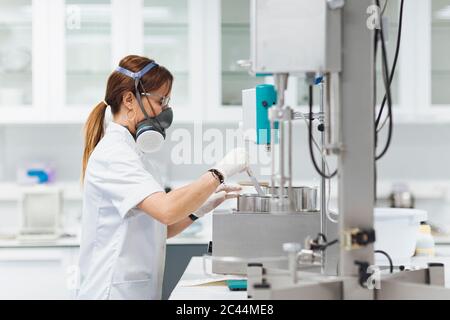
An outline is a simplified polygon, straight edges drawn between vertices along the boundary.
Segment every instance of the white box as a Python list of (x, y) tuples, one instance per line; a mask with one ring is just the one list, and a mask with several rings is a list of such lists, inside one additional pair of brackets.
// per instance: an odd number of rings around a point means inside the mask
[(60, 188), (52, 186), (42, 185), (38, 185), (36, 186), (23, 188), (20, 203), (20, 207), (22, 220), (22, 224), (19, 238), (21, 237), (25, 238), (30, 237), (49, 236), (51, 237), (59, 235), (61, 227), (60, 220), (62, 209), (62, 192)]
[[(422, 210), (414, 209), (392, 208), (375, 208), (374, 213), (374, 227), (376, 234), (375, 250), (383, 250), (391, 257), (395, 265), (409, 263), (411, 258), (415, 252), (420, 223), (427, 220), (427, 212)], [(382, 254), (376, 254), (375, 259), (378, 263), (382, 261), (384, 265), (389, 265), (387, 260)]]
[(251, 15), (250, 29), (251, 39), (251, 49), (252, 71), (256, 73), (285, 73), (326, 72), (339, 72), (341, 68), (341, 9), (332, 10), (328, 7), (327, 0), (252, 0), (250, 9)]

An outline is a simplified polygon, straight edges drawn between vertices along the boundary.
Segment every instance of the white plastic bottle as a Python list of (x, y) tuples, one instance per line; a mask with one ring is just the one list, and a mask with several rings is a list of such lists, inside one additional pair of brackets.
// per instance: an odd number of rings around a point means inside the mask
[(435, 254), (435, 242), (433, 237), (431, 234), (431, 228), (429, 225), (425, 224), (421, 224), (419, 228), (417, 241), (415, 255), (418, 256), (434, 256)]

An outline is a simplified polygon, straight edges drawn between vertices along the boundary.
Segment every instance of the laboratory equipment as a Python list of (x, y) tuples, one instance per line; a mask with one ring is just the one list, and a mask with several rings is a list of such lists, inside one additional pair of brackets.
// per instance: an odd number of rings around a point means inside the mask
[[(376, 234), (376, 241), (374, 245), (374, 250), (381, 250), (388, 253), (395, 265), (400, 265), (409, 264), (409, 260), (414, 254), (418, 237), (418, 232), (420, 223), (427, 220), (427, 211), (416, 209), (394, 208), (374, 208), (374, 227)], [(386, 262), (385, 258), (381, 255), (376, 255), (376, 260)]]
[[(374, 212), (374, 161), (382, 156), (387, 148), (379, 155), (375, 155), (374, 80), (375, 33), (382, 45), (384, 68), (387, 64), (382, 22), (380, 30), (368, 28), (366, 11), (374, 2), (370, 0), (278, 0), (251, 0), (251, 73), (273, 74), (277, 103), (267, 111), (270, 127), (271, 176), (270, 210), (267, 214), (215, 212), (213, 216), (213, 241), (212, 252), (217, 258), (234, 256), (248, 262), (247, 266), (219, 260), (213, 267), (218, 271), (246, 272), (248, 277), (248, 296), (257, 299), (450, 299), (450, 291), (444, 288), (444, 266), (440, 263), (429, 263), (427, 267), (387, 274), (376, 273), (374, 249), (388, 246), (384, 241), (389, 237), (385, 231), (392, 227), (389, 236), (405, 233), (405, 248), (399, 248), (398, 256), (410, 255), (416, 238), (411, 232), (420, 222), (416, 214), (410, 212), (401, 217), (390, 216), (384, 221), (379, 220), (384, 215)], [(292, 159), (293, 142), (292, 125), (297, 115), (285, 102), (285, 91), (291, 74), (304, 74), (310, 89), (308, 121), (310, 155), (315, 169), (322, 179), (320, 214), (298, 214), (293, 210)], [(338, 224), (332, 221), (323, 192), (326, 181), (334, 177), (338, 178)], [(313, 122), (319, 120), (323, 133), (321, 143), (322, 169), (315, 161), (311, 146)], [(313, 113), (312, 91), (319, 77), (321, 85), (320, 113)], [(328, 170), (324, 155), (337, 157), (337, 171)], [(389, 116), (392, 121), (390, 89), (384, 76)], [(284, 264), (263, 261), (282, 254), (288, 257)], [(278, 124), (277, 150), (274, 150), (274, 124)], [(395, 257), (397, 248), (389, 247)]]
[(389, 200), (391, 208), (414, 208), (415, 206), (415, 198), (411, 191), (409, 189), (407, 185), (403, 184), (396, 184), (393, 186), (393, 190), (389, 196)]
[[(261, 257), (271, 257), (278, 256), (283, 253), (281, 240), (288, 242), (302, 241), (312, 233), (316, 234), (325, 230), (326, 223), (324, 218), (318, 213), (317, 196), (318, 190), (314, 187), (296, 187), (292, 185), (292, 164), (290, 160), (286, 166), (288, 173), (285, 172), (285, 159), (291, 159), (292, 149), (292, 142), (289, 135), (285, 133), (285, 123), (287, 119), (287, 129), (292, 133), (291, 120), (294, 116), (293, 110), (284, 106), (284, 91), (287, 86), (287, 75), (275, 76), (275, 85), (269, 84), (259, 85), (251, 89), (242, 90), (243, 112), (243, 134), (247, 145), (250, 141), (258, 146), (262, 146), (272, 154), (272, 171), (270, 187), (263, 187), (266, 196), (254, 194), (244, 194), (239, 196), (237, 200), (237, 211), (213, 213), (213, 256), (218, 257), (229, 254), (242, 258), (253, 258), (256, 251)], [(339, 60), (327, 54), (312, 57), (308, 64), (297, 67), (297, 71), (315, 70), (318, 62), (323, 70), (334, 70), (339, 68)], [(236, 265), (224, 263), (218, 260), (212, 260), (213, 272), (220, 273), (230, 273), (237, 270), (243, 272), (245, 265)], [(323, 268), (328, 268), (332, 274), (336, 273), (336, 258), (337, 250), (330, 248), (330, 264), (325, 265), (325, 258)], [(287, 224), (298, 227), (284, 231), (283, 236), (273, 235), (271, 229)], [(281, 149), (279, 161), (282, 171), (274, 173), (275, 159), (275, 146), (279, 143), (277, 150)], [(248, 227), (246, 232), (236, 232), (231, 242), (228, 236), (236, 230), (236, 225)], [(339, 28), (333, 30), (333, 35), (328, 39), (320, 39), (329, 44), (337, 39), (330, 39), (339, 36)], [(252, 66), (254, 73), (264, 73), (264, 67), (254, 69), (256, 64)], [(312, 10), (318, 19), (324, 21), (316, 7)], [(339, 15), (332, 13), (333, 26), (339, 19)], [(331, 226), (331, 234), (337, 235), (336, 226)], [(284, 157), (284, 148), (288, 147), (288, 157)], [(272, 114), (275, 110), (279, 113), (279, 117), (274, 118)], [(259, 250), (247, 250), (248, 245), (253, 248), (259, 247)], [(269, 219), (259, 214), (254, 213), (268, 213)], [(272, 6), (266, 2), (260, 4)], [(302, 6), (310, 7), (303, 2)], [(256, 30), (256, 26), (252, 25), (252, 29)], [(264, 64), (265, 60), (257, 60)], [(290, 139), (288, 143), (284, 143), (286, 139)], [(267, 226), (264, 221), (271, 222)], [(281, 11), (285, 12), (286, 8), (282, 8)]]
[(254, 175), (250, 168), (247, 168), (247, 174), (248, 174), (251, 181), (255, 189), (260, 196), (264, 196), (265, 194), (261, 186)]
[[(238, 184), (241, 188), (241, 193), (255, 193), (255, 191), (256, 191), (252, 182), (250, 181), (242, 181), (238, 182)], [(270, 184), (266, 181), (258, 181), (258, 183), (262, 188), (270, 186), (268, 185)]]
[[(271, 206), (271, 201), (270, 203), (271, 195), (270, 196), (271, 187), (265, 186), (260, 188), (264, 194), (247, 194), (249, 193), (240, 194), (237, 199), (237, 213), (242, 212), (270, 212)], [(317, 188), (313, 187), (301, 186), (303, 187), (292, 187), (293, 202), (294, 206), (293, 208), (294, 212), (318, 212), (318, 207), (317, 203), (318, 195), (317, 197), (318, 192)], [(288, 212), (291, 209), (287, 207), (285, 208)], [(276, 195), (278, 187), (275, 187)]]
[(333, 1), (322, 0), (316, 1), (296, 1), (282, 2), (267, 0), (251, 1), (251, 19), (250, 24), (251, 40), (251, 56), (252, 70), (256, 73), (300, 73), (321, 71), (322, 72), (338, 72), (341, 68), (341, 10), (329, 10), (328, 3)]
[[(318, 212), (318, 191), (317, 187), (303, 186), (292, 186), (292, 197), (293, 207), (292, 209), (296, 212)], [(267, 195), (272, 191), (272, 187), (261, 187)], [(273, 188), (275, 195), (281, 193), (278, 191), (279, 187), (277, 186)], [(286, 186), (285, 189), (286, 197), (288, 191)]]
[(57, 186), (37, 185), (32, 187), (24, 187), (22, 190), (22, 194), (19, 205), (21, 213), (21, 228), (18, 237), (19, 240), (40, 240), (55, 239), (59, 237), (61, 233), (61, 221), (60, 221), (62, 209), (62, 190)]
[(247, 290), (247, 281), (244, 279), (240, 280), (226, 280), (227, 287), (232, 291), (243, 291)]
[[(228, 210), (220, 209), (213, 212), (213, 228), (212, 255), (219, 258), (227, 257), (240, 258), (235, 260), (217, 259), (212, 259), (212, 272), (220, 274), (246, 274), (247, 263), (261, 262), (261, 258), (279, 257), (284, 255), (283, 244), (295, 242), (302, 243), (311, 232), (316, 233), (320, 230), (320, 216), (317, 212), (313, 213), (263, 213), (259, 214), (255, 211), (241, 211), (232, 213)], [(330, 247), (326, 268), (329, 274), (336, 274), (338, 247)], [(283, 268), (287, 267), (286, 261), (274, 261), (264, 263), (264, 266), (278, 267)], [(328, 226), (330, 238), (337, 236), (337, 225), (330, 222)], [(320, 265), (316, 268), (320, 269)]]
[(262, 213), (266, 213), (270, 211), (270, 197), (265, 195), (253, 194), (240, 194), (237, 198), (237, 212), (247, 212)]
[[(258, 145), (270, 145), (271, 140), (270, 129), (270, 122), (268, 116), (269, 109), (275, 105), (277, 100), (277, 96), (274, 85), (266, 84), (262, 84), (250, 89), (245, 89), (242, 91), (243, 111), (243, 123), (244, 139), (255, 143)], [(278, 129), (278, 124), (275, 124), (275, 129)]]

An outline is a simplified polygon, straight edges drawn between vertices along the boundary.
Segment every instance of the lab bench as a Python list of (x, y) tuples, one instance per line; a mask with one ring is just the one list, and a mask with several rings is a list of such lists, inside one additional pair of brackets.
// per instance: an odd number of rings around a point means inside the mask
[[(203, 257), (193, 257), (190, 261), (180, 280), (172, 292), (169, 298), (171, 300), (240, 300), (247, 299), (247, 291), (230, 291), (227, 286), (223, 283), (218, 282), (207, 285), (191, 285), (195, 282), (202, 282), (213, 281), (217, 275), (206, 275), (204, 271), (203, 262)], [(444, 263), (445, 267), (445, 286), (450, 289), (450, 245), (438, 245), (436, 248), (436, 256), (432, 257), (415, 257), (411, 258), (411, 266), (418, 266), (425, 267), (430, 262)], [(211, 267), (206, 267), (208, 273)], [(208, 265), (210, 260), (206, 260)]]
[[(74, 299), (80, 241), (78, 237), (69, 237), (54, 240), (26, 241), (14, 239), (0, 239), (0, 281), (2, 285), (0, 289), (0, 299)], [(175, 237), (167, 241), (166, 259), (162, 298), (167, 299), (183, 273), (192, 256), (202, 255), (206, 252), (210, 238), (203, 236), (191, 236), (187, 237)]]
[(21, 249), (30, 248), (77, 248), (80, 246), (80, 242), (79, 238), (75, 237), (69, 237), (65, 238), (60, 238), (52, 240), (45, 240), (33, 241), (19, 240), (14, 238), (8, 239), (0, 239), (0, 249), (6, 249), (23, 248)]
[[(181, 278), (169, 297), (170, 300), (240, 300), (247, 299), (247, 291), (230, 291), (227, 286), (218, 284), (206, 285), (198, 285), (194, 286), (186, 285), (187, 282), (196, 281), (204, 281), (215, 280), (215, 279), (205, 274), (203, 267), (203, 258), (200, 256), (196, 257), (192, 257)], [(207, 260), (207, 267), (210, 271), (210, 260)]]

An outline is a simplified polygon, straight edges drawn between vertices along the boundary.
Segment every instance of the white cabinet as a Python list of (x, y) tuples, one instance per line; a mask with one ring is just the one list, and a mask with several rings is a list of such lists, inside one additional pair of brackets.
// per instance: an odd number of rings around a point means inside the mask
[(173, 0), (169, 1), (157, 0), (145, 0), (143, 10), (144, 36), (144, 55), (153, 59), (165, 66), (173, 73), (175, 80), (172, 90), (172, 104), (176, 106), (185, 106), (190, 103), (190, 72), (189, 61), (190, 57), (189, 42), (189, 1), (185, 0)]
[[(450, 46), (450, 0), (404, 0), (404, 7), (400, 52), (394, 78), (391, 87), (394, 111), (394, 123), (410, 123), (423, 122), (430, 123), (450, 121), (450, 96), (448, 88), (450, 81), (450, 65), (448, 57), (448, 50)], [(389, 70), (392, 69), (399, 25), (400, 0), (388, 1), (384, 12), (385, 20), (387, 47)], [(377, 77), (377, 105), (379, 106), (385, 93), (381, 70), (381, 58), (380, 49), (378, 49), (376, 73)], [(297, 98), (297, 106), (307, 105), (306, 87), (302, 79), (298, 79), (294, 89), (295, 93), (290, 95)], [(383, 6), (385, 1), (380, 1)]]
[[(0, 107), (2, 111), (1, 123), (83, 123), (91, 109), (104, 98), (107, 78), (122, 57), (129, 54), (142, 54), (155, 59), (173, 72), (175, 79), (172, 95), (172, 104), (177, 122), (207, 121), (212, 122), (237, 121), (241, 119), (241, 90), (262, 83), (272, 83), (271, 77), (259, 78), (250, 76), (236, 61), (249, 58), (249, 0), (11, 0), (0, 2)], [(450, 95), (446, 87), (450, 80), (450, 67), (447, 57), (450, 35), (450, 0), (407, 0), (404, 6), (404, 20), (400, 55), (392, 88), (395, 121), (450, 121)], [(399, 8), (400, 0), (387, 1), (385, 13), (387, 19), (388, 57), (391, 69), (397, 37)], [(305, 107), (307, 103), (307, 88), (302, 78), (290, 77), (285, 101), (293, 107)], [(381, 101), (384, 90), (379, 66), (377, 72), (377, 102)]]
[(221, 2), (221, 89), (222, 95), (221, 104), (229, 109), (233, 107), (242, 105), (242, 98), (241, 93), (242, 89), (254, 87), (258, 84), (264, 83), (265, 78), (250, 76), (248, 72), (237, 64), (237, 60), (248, 60), (250, 56), (250, 0), (226, 0)]
[[(450, 98), (447, 87), (450, 82), (450, 65), (448, 61), (448, 52), (450, 37), (450, 0), (407, 0), (404, 5), (403, 27), (399, 63), (397, 71), (397, 83), (393, 82), (393, 98), (398, 97), (394, 112), (394, 121), (417, 122), (450, 122)], [(398, 6), (400, 1), (396, 0), (396, 6), (386, 13), (392, 17), (391, 19), (389, 36), (390, 42), (395, 42), (397, 24)], [(388, 54), (393, 58), (392, 44), (388, 44)]]
[[(60, 104), (54, 105), (53, 119), (58, 122), (84, 122), (91, 109), (104, 98), (108, 76), (117, 66), (121, 58), (130, 54), (145, 55), (166, 66), (174, 75), (171, 104), (175, 111), (176, 121), (192, 121), (201, 109), (202, 100), (197, 98), (202, 95), (203, 80), (198, 66), (202, 64), (201, 47), (202, 40), (197, 31), (202, 29), (202, 20), (198, 18), (202, 13), (202, 0), (132, 0), (128, 1), (116, 0), (65, 0), (65, 33), (57, 35), (63, 39), (63, 58), (60, 67), (64, 70), (62, 82), (65, 83), (64, 95), (59, 97)], [(73, 29), (68, 29), (70, 15), (78, 12), (80, 16), (80, 24)]]
[(49, 93), (48, 106), (45, 122), (51, 122), (76, 123), (85, 121), (90, 110), (104, 98), (107, 78), (111, 72), (114, 49), (113, 19), (117, 10), (114, 6), (112, 0), (45, 0), (46, 5), (50, 6), (53, 14), (49, 22), (48, 32), (52, 41), (47, 55), (51, 60), (50, 64), (48, 88)]
[[(175, 122), (236, 120), (240, 118), (240, 103), (241, 90), (266, 80), (251, 77), (235, 63), (239, 59), (248, 59), (249, 53), (249, 0), (228, 2), (217, 0), (129, 0), (22, 0), (7, 2), (8, 10), (21, 13), (24, 6), (29, 12), (29, 16), (21, 15), (21, 19), (27, 23), (28, 29), (21, 31), (21, 35), (12, 39), (15, 45), (24, 42), (33, 49), (31, 54), (33, 65), (27, 75), (20, 75), (22, 80), (14, 87), (32, 87), (33, 99), (28, 96), (28, 105), (22, 102), (20, 108), (11, 105), (11, 97), (17, 95), (9, 93), (3, 83), (13, 83), (2, 75), (0, 88), (5, 88), (3, 98), (8, 109), (5, 117), (0, 117), (0, 123), (83, 123), (94, 105), (103, 100), (108, 76), (114, 69), (122, 57), (129, 54), (142, 54), (154, 59), (171, 70), (175, 78), (171, 103), (175, 112)], [(18, 30), (22, 28), (11, 22), (11, 26)], [(234, 10), (240, 12), (239, 17), (235, 17)]]
[(193, 121), (200, 115), (203, 106), (204, 80), (202, 76), (203, 60), (203, 44), (204, 40), (202, 35), (203, 29), (203, 0), (144, 0), (142, 10), (143, 40), (137, 40), (143, 43), (142, 54), (153, 59), (171, 71), (174, 77), (170, 103), (174, 110), (174, 121), (178, 122)]
[(450, 0), (433, 0), (431, 6), (431, 12), (430, 16), (431, 22), (431, 82), (432, 86), (431, 95), (432, 105), (449, 108), (450, 104), (450, 90), (448, 90), (450, 83), (450, 61), (449, 57), (450, 45)]
[(75, 298), (75, 292), (78, 274), (77, 270), (78, 252), (78, 247), (57, 247), (19, 248), (0, 248), (0, 300), (9, 299), (71, 299)]
[(40, 80), (46, 80), (45, 76), (41, 77), (45, 61), (45, 57), (40, 47), (45, 44), (48, 39), (44, 37), (40, 39), (36, 34), (40, 31), (44, 31), (46, 26), (42, 17), (46, 17), (47, 12), (42, 4), (34, 0), (6, 0), (0, 2), (0, 109), (2, 114), (0, 121), (8, 123), (17, 119), (31, 118), (40, 119), (44, 116), (42, 111), (45, 107), (45, 99), (42, 94), (43, 86)]
[(0, 6), (0, 13), (2, 17), (0, 24), (0, 42), (3, 49), (0, 54), (4, 67), (0, 73), (0, 99), (4, 111), (0, 119), (0, 123), (35, 123), (60, 122), (79, 122), (84, 119), (94, 97), (98, 95), (97, 102), (103, 99), (105, 78), (110, 71), (111, 39), (111, 8), (110, 1), (56, 0), (21, 0), (19, 1), (1, 1)]
[(270, 80), (266, 77), (255, 77), (248, 74), (247, 70), (241, 67), (237, 62), (241, 60), (249, 60), (250, 56), (250, 0), (208, 0), (205, 7), (206, 21), (206, 46), (205, 75), (208, 80), (205, 84), (206, 92), (206, 101), (204, 113), (207, 122), (231, 122), (236, 123), (242, 119), (242, 100), (241, 93), (243, 89), (253, 88), (258, 84), (265, 83)]
[(33, 98), (32, 77), (32, 48), (33, 42), (32, 37), (33, 15), (31, 0), (16, 1), (8, 0), (0, 2), (0, 40), (2, 44), (0, 51), (0, 108), (4, 108), (8, 106), (18, 108), (23, 107), (28, 108), (31, 106)]
[(178, 122), (190, 121), (200, 114), (203, 103), (204, 88), (206, 81), (202, 75), (204, 44), (203, 30), (204, 0), (174, 0), (170, 1), (154, 0), (22, 0), (0, 2), (0, 24), (0, 41), (2, 49), (0, 53), (0, 106), (3, 111), (0, 123), (83, 123), (94, 106), (104, 99), (107, 79), (122, 57), (129, 54), (141, 54), (153, 58), (173, 72), (175, 78), (172, 100)]
[(64, 55), (65, 67), (64, 71), (65, 79), (64, 84), (65, 99), (64, 104), (69, 107), (89, 105), (103, 99), (105, 91), (105, 86), (106, 80), (111, 71), (112, 29), (111, 23), (112, 15), (112, 9), (110, 0), (66, 0), (65, 5), (66, 19), (64, 27)]

